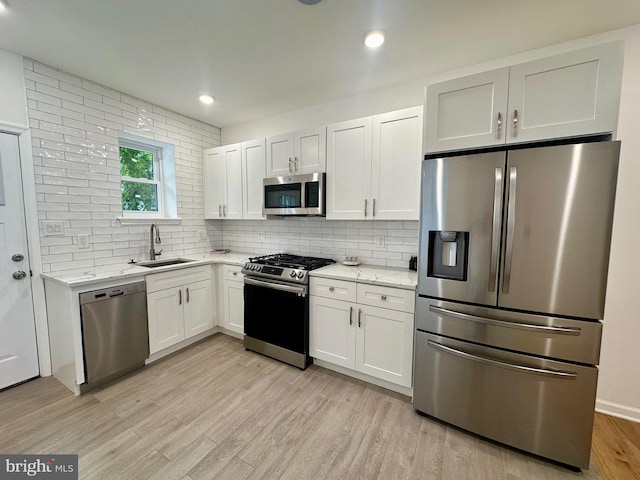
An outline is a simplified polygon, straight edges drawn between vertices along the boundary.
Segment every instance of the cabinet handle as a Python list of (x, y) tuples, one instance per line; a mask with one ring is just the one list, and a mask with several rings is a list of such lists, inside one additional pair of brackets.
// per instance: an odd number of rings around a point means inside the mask
[(188, 286), (186, 289), (186, 302), (189, 303), (190, 299), (189, 290)]
[(232, 275), (237, 276), (238, 272), (234, 272), (236, 271), (232, 272)]
[(502, 116), (501, 112), (498, 112), (497, 117), (497, 139), (500, 139), (501, 137), (502, 120)]
[(294, 157), (294, 170), (297, 171), (298, 171), (299, 167), (298, 166), (298, 157), (296, 157), (298, 156)]
[(350, 307), (349, 322), (350, 326), (353, 325), (353, 306)]
[(179, 305), (182, 305), (182, 291), (180, 288), (179, 293)]
[(513, 127), (513, 136), (516, 137), (517, 137), (518, 129), (518, 109), (514, 110)]
[(387, 296), (385, 295), (381, 295), (381, 300), (385, 301), (387, 300)]
[(334, 291), (334, 287), (332, 285), (330, 288), (329, 286), (329, 291), (332, 292)]
[(223, 216), (222, 211), (222, 207), (219, 203), (219, 217), (222, 217)]
[(361, 327), (361, 317), (362, 309), (358, 309), (358, 327)]
[(290, 156), (288, 159), (289, 166), (288, 168), (289, 172), (292, 172), (292, 159)]
[(372, 215), (374, 218), (376, 214), (376, 199), (374, 198), (373, 200)]
[(226, 216), (227, 214), (227, 206), (225, 205), (223, 205), (223, 216)]
[(368, 201), (366, 198), (364, 201), (364, 217), (367, 217), (367, 211)]

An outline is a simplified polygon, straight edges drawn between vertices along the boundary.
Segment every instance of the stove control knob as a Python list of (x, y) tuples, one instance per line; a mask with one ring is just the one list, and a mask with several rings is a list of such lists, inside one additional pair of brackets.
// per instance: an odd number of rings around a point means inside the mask
[(290, 274), (291, 277), (294, 278), (296, 277), (296, 272), (294, 271), (293, 270)]
[(297, 276), (300, 280), (301, 279), (304, 277), (304, 273), (305, 272), (302, 271), (298, 272)]

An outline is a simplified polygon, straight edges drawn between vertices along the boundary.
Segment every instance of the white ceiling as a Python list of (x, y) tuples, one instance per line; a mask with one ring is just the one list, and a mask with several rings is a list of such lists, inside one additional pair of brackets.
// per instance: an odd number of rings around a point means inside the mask
[[(310, 7), (293, 0), (8, 0), (12, 8), (0, 16), (0, 47), (211, 124), (222, 127), (248, 121), (473, 64), (588, 35), (640, 23), (640, 0), (324, 0)], [(361, 41), (365, 32), (375, 28), (387, 32), (387, 42), (377, 51), (368, 51)], [(210, 92), (216, 99), (215, 105), (206, 108), (196, 100), (199, 92)]]

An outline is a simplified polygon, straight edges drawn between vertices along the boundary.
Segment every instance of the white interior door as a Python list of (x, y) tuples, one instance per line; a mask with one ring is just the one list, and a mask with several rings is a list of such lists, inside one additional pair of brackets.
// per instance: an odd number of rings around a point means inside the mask
[(4, 388), (37, 376), (39, 372), (29, 263), (21, 178), (18, 136), (0, 133), (0, 290), (2, 297), (0, 304), (0, 389)]

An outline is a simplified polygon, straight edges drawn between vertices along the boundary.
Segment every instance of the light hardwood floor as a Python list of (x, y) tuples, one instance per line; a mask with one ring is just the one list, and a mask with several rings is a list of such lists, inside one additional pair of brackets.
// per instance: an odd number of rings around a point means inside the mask
[[(244, 350), (239, 340), (219, 334), (87, 395), (76, 397), (52, 377), (38, 379), (0, 393), (0, 453), (79, 454), (80, 479), (190, 480), (213, 479), (296, 479), (385, 479), (506, 480), (583, 478), (601, 479), (592, 454), (591, 470), (576, 473), (549, 462), (483, 440), (416, 414), (408, 398), (315, 366), (304, 371)], [(635, 449), (640, 444), (636, 436)]]

